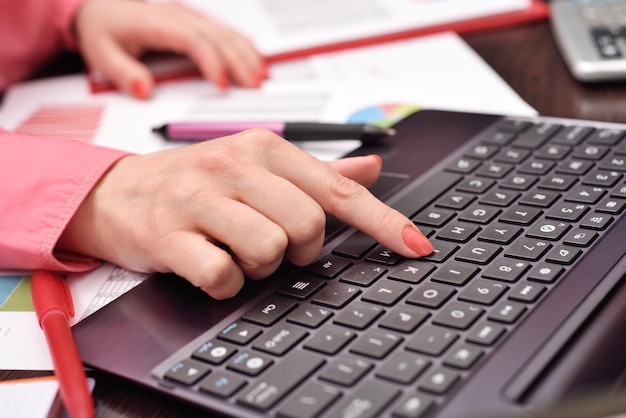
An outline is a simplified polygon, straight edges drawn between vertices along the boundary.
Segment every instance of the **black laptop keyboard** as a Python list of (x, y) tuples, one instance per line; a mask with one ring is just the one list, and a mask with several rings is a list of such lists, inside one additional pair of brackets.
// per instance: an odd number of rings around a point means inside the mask
[(358, 231), (219, 333), (198, 344), (191, 355), (169, 364), (161, 382), (241, 407), (242, 413), (288, 417), (373, 417), (378, 416), (427, 417), (472, 374), (597, 241), (621, 215), (626, 204), (626, 141), (622, 130), (505, 119), (482, 134), (480, 141), (469, 144), (451, 165), (398, 200), (393, 206), (410, 217), (431, 240), (437, 251), (422, 259), (406, 259), (380, 246)]

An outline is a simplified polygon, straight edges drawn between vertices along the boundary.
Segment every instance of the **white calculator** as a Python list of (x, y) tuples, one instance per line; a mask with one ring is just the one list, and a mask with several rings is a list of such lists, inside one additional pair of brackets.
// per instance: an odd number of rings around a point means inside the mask
[(580, 81), (587, 82), (626, 80), (626, 0), (552, 0), (550, 4), (551, 10), (551, 22), (554, 35), (562, 54), (574, 77)]

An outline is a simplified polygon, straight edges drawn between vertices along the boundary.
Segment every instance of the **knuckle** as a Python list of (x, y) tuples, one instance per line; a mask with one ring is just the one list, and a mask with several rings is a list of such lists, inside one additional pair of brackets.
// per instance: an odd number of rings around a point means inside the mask
[(333, 214), (347, 204), (361, 196), (365, 189), (362, 185), (353, 180), (343, 176), (337, 176), (328, 184), (330, 209)]
[(257, 249), (252, 256), (241, 260), (242, 266), (246, 273), (253, 278), (263, 278), (270, 274), (278, 267), (284, 256), (288, 243), (287, 235), (281, 230), (276, 229), (276, 232), (269, 235), (263, 241), (258, 243)]
[(321, 236), (323, 236), (325, 230), (326, 218), (325, 214), (319, 206), (310, 211), (308, 215), (303, 215), (302, 220), (291, 240), (295, 245), (299, 245), (317, 240)]

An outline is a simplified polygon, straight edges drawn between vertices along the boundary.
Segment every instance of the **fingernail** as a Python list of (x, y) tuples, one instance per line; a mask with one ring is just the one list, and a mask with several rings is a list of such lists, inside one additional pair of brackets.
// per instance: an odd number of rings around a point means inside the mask
[(430, 254), (433, 252), (434, 248), (426, 236), (423, 235), (416, 227), (411, 225), (407, 225), (403, 231), (403, 239), (406, 245), (412, 250), (421, 256), (425, 256)]
[(137, 79), (132, 82), (131, 87), (131, 92), (134, 97), (141, 100), (144, 100), (148, 98), (148, 92), (147, 87), (141, 80)]
[(259, 76), (255, 74), (251, 74), (250, 76), (251, 80), (251, 85), (256, 88), (260, 87), (262, 82), (262, 77)]
[(378, 160), (379, 164), (382, 166), (383, 161), (381, 156), (377, 154), (370, 154), (370, 156)]
[(230, 87), (230, 83), (228, 75), (224, 72), (222, 73), (221, 73), (218, 80), (216, 80), (216, 83), (221, 90), (228, 90)]

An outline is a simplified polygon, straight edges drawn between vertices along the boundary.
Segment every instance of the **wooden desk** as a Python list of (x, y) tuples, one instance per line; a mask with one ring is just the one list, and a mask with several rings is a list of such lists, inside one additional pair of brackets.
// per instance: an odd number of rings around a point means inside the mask
[[(547, 21), (516, 28), (467, 36), (466, 40), (522, 98), (542, 114), (552, 116), (592, 119), (617, 122), (626, 122), (626, 83), (617, 83), (594, 85), (584, 85), (576, 81), (569, 73), (556, 47)], [(96, 375), (96, 385), (94, 395), (97, 403), (98, 417), (198, 417), (207, 415), (189, 406), (157, 396), (146, 390), (114, 378)], [(0, 371), (0, 380), (13, 378), (44, 375), (50, 372)]]

